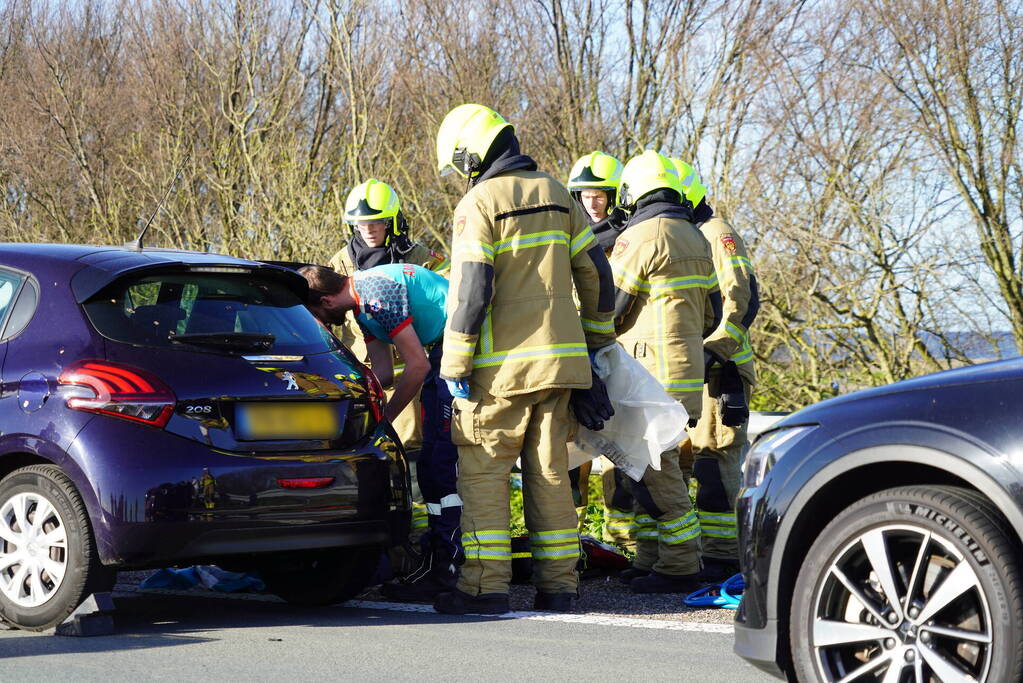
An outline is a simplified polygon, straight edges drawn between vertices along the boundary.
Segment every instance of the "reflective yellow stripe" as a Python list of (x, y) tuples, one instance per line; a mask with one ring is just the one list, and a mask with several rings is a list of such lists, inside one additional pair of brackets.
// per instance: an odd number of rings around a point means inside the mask
[(580, 556), (578, 544), (569, 546), (560, 546), (552, 547), (534, 546), (532, 549), (532, 556), (534, 560), (576, 558)]
[(587, 331), (601, 333), (613, 333), (615, 330), (613, 320), (603, 321), (599, 321), (583, 318), (581, 318), (582, 328)]
[(542, 544), (571, 539), (578, 539), (578, 534), (577, 529), (568, 529), (554, 530), (539, 532), (530, 532), (530, 539), (532, 544)]
[(700, 510), (699, 513), (699, 518), (701, 523), (715, 523), (721, 525), (736, 525), (736, 515), (733, 513), (713, 513)]
[(513, 560), (516, 559), (524, 559), (532, 557), (532, 553), (528, 552), (514, 552), (511, 556)]
[(747, 257), (739, 256), (731, 256), (731, 263), (733, 266), (740, 267), (745, 266), (746, 270), (752, 271), (753, 267), (751, 261)]
[(463, 548), (465, 559), (492, 560), (511, 561), (513, 554), (509, 551), (486, 547), (466, 546)]
[(637, 292), (649, 290), (649, 282), (642, 279), (619, 264), (612, 262), (611, 265), (614, 278), (616, 285), (620, 280), (624, 280), (627, 285)]
[(418, 530), (428, 526), (428, 514), (426, 506), (418, 503), (413, 503), (412, 518), (412, 525), (414, 530)]
[(445, 337), (443, 344), (445, 354), (464, 356), (472, 356), (475, 351), (475, 345), (470, 343), (466, 342), (450, 337)]
[(701, 276), (697, 275), (671, 278), (663, 280), (653, 280), (648, 285), (648, 289), (652, 292), (672, 291), (692, 288), (713, 289), (717, 284), (717, 277), (715, 272), (707, 276)]
[(459, 240), (454, 245), (454, 254), (469, 257), (480, 257), (488, 261), (492, 261), (494, 254), (494, 246), (488, 243), (472, 240)]
[(663, 522), (658, 522), (658, 528), (660, 541), (668, 545), (679, 545), (700, 536), (701, 530), (700, 523), (694, 510), (684, 516)]
[(443, 260), (436, 264), (434, 266), (431, 270), (434, 272), (441, 272), (450, 268), (450, 259), (444, 258)]
[(652, 293), (657, 292), (673, 291), (691, 288), (712, 289), (717, 285), (718, 281), (716, 273), (705, 276), (698, 275), (684, 276), (662, 279), (646, 280), (639, 277), (617, 263), (611, 263), (616, 282), (620, 279), (626, 280), (635, 290)]
[(688, 541), (698, 538), (701, 534), (701, 528), (698, 526), (691, 529), (684, 529), (672, 534), (660, 534), (659, 540), (667, 545), (680, 545)]
[(478, 530), (473, 532), (466, 532), (462, 534), (462, 539), (463, 543), (471, 542), (470, 543), (487, 541), (502, 542), (506, 542), (510, 544), (511, 537), (509, 531), (495, 530)]
[(698, 392), (702, 390), (704, 383), (702, 379), (694, 379), (692, 380), (662, 380), (661, 383), (664, 389), (670, 393)]
[(659, 529), (668, 531), (684, 527), (694, 525), (698, 523), (696, 511), (691, 511), (683, 516), (662, 522), (658, 522), (657, 525)]
[(587, 356), (587, 347), (583, 344), (557, 344), (555, 345), (519, 348), (512, 351), (491, 353), (482, 353), (475, 355), (473, 363), (474, 367), (489, 367), (499, 365), (508, 362), (523, 362), (542, 358), (579, 357)]
[(494, 242), (494, 255), (511, 251), (557, 244), (569, 245), (570, 236), (567, 232), (559, 230), (554, 230), (522, 235)]
[(729, 320), (726, 324), (726, 333), (734, 340), (741, 345), (746, 341), (746, 335), (742, 330), (731, 322)]
[(505, 530), (479, 530), (462, 534), (462, 543), (466, 559), (511, 560), (511, 542), (510, 533)]
[(738, 365), (750, 362), (753, 358), (753, 353), (751, 348), (738, 352), (729, 358)]
[(726, 322), (726, 333), (735, 341), (740, 345), (740, 350), (731, 356), (730, 359), (737, 364), (741, 364), (746, 363), (752, 360), (753, 354), (749, 338), (748, 332), (744, 331), (737, 326), (730, 322)]
[(492, 307), (488, 305), (482, 328), (482, 335), (481, 339), (482, 343), (481, 350), (482, 353), (491, 353), (493, 350), (493, 334), (492, 311)]
[(653, 303), (655, 310), (655, 322), (656, 326), (655, 337), (655, 352), (657, 356), (657, 379), (664, 385), (668, 379), (667, 361), (666, 357), (664, 339), (665, 309), (667, 305), (667, 299), (662, 299)]
[(700, 523), (703, 535), (707, 537), (718, 538), (732, 539), (737, 537), (737, 521), (735, 513), (716, 513), (698, 510)]
[(579, 252), (586, 248), (595, 241), (595, 237), (589, 227), (587, 227), (571, 241), (570, 250), (570, 256), (574, 258)]

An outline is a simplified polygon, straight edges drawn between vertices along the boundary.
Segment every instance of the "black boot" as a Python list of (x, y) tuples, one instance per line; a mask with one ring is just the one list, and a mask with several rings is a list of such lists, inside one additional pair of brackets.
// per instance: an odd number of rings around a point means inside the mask
[(706, 557), (702, 557), (703, 568), (699, 573), (700, 580), (705, 584), (719, 584), (734, 575), (740, 572), (739, 562), (737, 560)]
[(635, 578), (630, 583), (631, 592), (648, 594), (657, 593), (690, 593), (699, 589), (705, 584), (701, 582), (699, 572), (686, 575), (669, 575), (651, 571), (648, 575)]
[(629, 585), (633, 579), (649, 575), (651, 570), (640, 568), (633, 566), (619, 572), (618, 577), (621, 582)]
[(452, 590), (455, 584), (455, 579), (454, 575), (438, 572), (431, 572), (415, 580), (407, 581), (399, 581), (386, 583), (381, 586), (381, 591), (388, 599), (400, 602), (419, 602), (430, 603), (441, 593)]
[(401, 602), (431, 602), (441, 593), (454, 589), (457, 577), (457, 568), (449, 550), (435, 544), (430, 552), (424, 555), (423, 560), (418, 568), (400, 580), (383, 584), (381, 588), (382, 593), (389, 599)]
[(495, 593), (481, 594), (473, 596), (455, 588), (448, 592), (439, 593), (433, 604), (435, 610), (440, 613), (458, 615), (471, 614), (494, 615), (504, 614), (510, 611), (508, 594)]
[(576, 593), (551, 593), (537, 592), (535, 597), (533, 606), (536, 610), (567, 613), (574, 611), (573, 601), (578, 597)]

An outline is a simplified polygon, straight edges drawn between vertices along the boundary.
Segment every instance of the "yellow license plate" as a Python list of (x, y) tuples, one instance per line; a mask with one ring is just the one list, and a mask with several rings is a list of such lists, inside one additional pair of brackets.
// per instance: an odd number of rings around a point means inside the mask
[(238, 438), (242, 440), (334, 439), (338, 436), (340, 429), (337, 412), (337, 404), (332, 402), (314, 403), (241, 403), (236, 406), (236, 427)]

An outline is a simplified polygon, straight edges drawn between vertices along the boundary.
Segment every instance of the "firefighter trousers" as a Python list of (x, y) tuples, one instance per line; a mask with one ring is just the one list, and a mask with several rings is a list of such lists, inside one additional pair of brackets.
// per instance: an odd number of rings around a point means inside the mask
[(570, 389), (549, 389), (508, 397), (496, 397), (478, 387), (472, 387), (471, 399), (455, 399), (452, 436), (458, 447), (458, 490), (464, 505), (462, 517), (462, 544), (465, 558), (458, 581), (458, 589), (471, 595), (492, 593), (507, 594), (511, 577), (510, 498), (509, 476), (517, 458), (521, 464), (525, 521), (529, 530), (534, 582), (539, 591), (549, 593), (576, 593), (578, 586), (576, 567), (579, 556), (578, 522), (569, 483), (567, 441), (573, 426), (569, 413)]
[(687, 484), (679, 467), (678, 452), (674, 450), (661, 454), (661, 470), (648, 469), (640, 482), (630, 482), (630, 489), (635, 500), (636, 554), (633, 564), (636, 568), (653, 570), (666, 575), (687, 575), (699, 572), (700, 525), (687, 493)]
[[(737, 560), (738, 554), (735, 504), (740, 486), (742, 460), (748, 447), (747, 422), (737, 428), (722, 424), (718, 400), (710, 396), (718, 380), (718, 372), (712, 370), (704, 387), (702, 415), (697, 425), (689, 431), (693, 446), (693, 474), (697, 482), (696, 502), (703, 538), (703, 555), (716, 559)], [(743, 384), (748, 405), (751, 394), (751, 384), (743, 377)]]
[(439, 375), (441, 347), (438, 343), (430, 352), (431, 369), (423, 385), (420, 396), (423, 412), (423, 439), (422, 448), (416, 466), (418, 485), (422, 492), (427, 514), (428, 528), (419, 541), (424, 553), (439, 552), (456, 564), (461, 558), (459, 527), (462, 508), (462, 501), (457, 492), (457, 471), (458, 451), (451, 438), (452, 398), (446, 383)]
[(602, 471), (601, 475), (604, 505), (603, 540), (617, 545), (631, 552), (636, 552), (636, 530), (634, 506), (634, 500), (620, 470), (607, 458), (601, 458)]

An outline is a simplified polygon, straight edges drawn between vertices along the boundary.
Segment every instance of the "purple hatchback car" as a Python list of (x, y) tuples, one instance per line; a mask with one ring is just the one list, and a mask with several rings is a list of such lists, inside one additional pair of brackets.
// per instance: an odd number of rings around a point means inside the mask
[(288, 268), (206, 253), (110, 247), (0, 244), (0, 618), (25, 629), (45, 629), (63, 620), (89, 593), (111, 589), (117, 570), (206, 562), (261, 571), (270, 590), (294, 603), (323, 604), (341, 601), (358, 593), (373, 575), (381, 549), (407, 537), (411, 507), (408, 470), (401, 444), (382, 415), (383, 394), (376, 380), (304, 307), (306, 280)]

